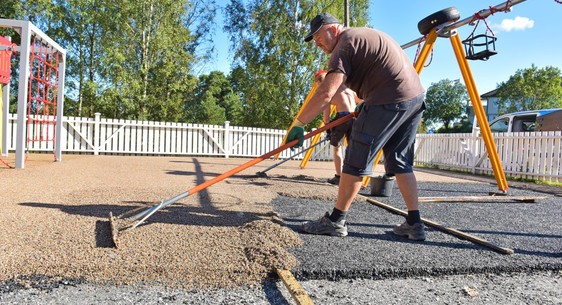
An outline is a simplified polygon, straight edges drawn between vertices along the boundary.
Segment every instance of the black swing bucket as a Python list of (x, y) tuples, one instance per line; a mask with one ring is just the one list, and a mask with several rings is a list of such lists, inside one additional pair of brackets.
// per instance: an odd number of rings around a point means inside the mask
[(497, 39), (495, 36), (486, 34), (479, 34), (481, 35), (471, 36), (461, 42), (465, 45), (466, 59), (473, 60), (488, 60), (492, 56), (497, 54), (495, 47), (495, 42)]

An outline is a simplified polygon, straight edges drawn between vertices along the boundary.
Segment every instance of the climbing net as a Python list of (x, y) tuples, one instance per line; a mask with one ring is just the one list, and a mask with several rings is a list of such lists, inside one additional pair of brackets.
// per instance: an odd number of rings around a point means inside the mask
[(30, 71), (28, 88), (27, 109), (27, 144), (28, 150), (36, 147), (33, 143), (38, 142), (40, 146), (52, 142), (53, 148), (56, 140), (54, 129), (56, 122), (59, 75), (58, 71), (61, 58), (61, 54), (51, 46), (45, 44), (35, 36), (30, 47)]
[[(17, 60), (1, 60), (1, 65), (7, 64), (7, 83), (9, 83), (10, 72), (18, 76), (11, 81), (15, 89), (6, 91), (2, 99), (5, 110), (8, 111), (10, 102), (9, 93), (16, 93), (17, 107), (17, 119), (15, 120), (4, 113), (4, 120), (0, 122), (4, 131), (0, 139), (4, 147), (3, 155), (7, 155), (8, 148), (16, 152), (15, 168), (23, 168), (29, 151), (53, 152), (56, 161), (61, 161), (62, 149), (61, 141), (64, 94), (64, 74), (66, 58), (66, 50), (30, 22), (20, 20), (0, 19), (0, 27), (11, 29), (11, 37), (19, 35), (20, 44), (10, 46), (18, 52), (11, 55)], [(4, 130), (11, 130), (9, 136)], [(17, 67), (13, 68), (12, 63), (17, 63)], [(8, 120), (10, 124), (10, 128), (8, 128)]]

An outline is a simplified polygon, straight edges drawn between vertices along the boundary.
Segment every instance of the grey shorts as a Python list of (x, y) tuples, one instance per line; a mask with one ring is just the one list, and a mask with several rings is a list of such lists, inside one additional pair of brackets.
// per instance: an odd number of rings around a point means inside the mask
[(414, 145), (417, 129), (420, 122), (425, 108), (424, 95), (422, 94), (408, 101), (391, 104), (379, 105), (365, 105), (353, 125), (351, 136), (346, 152), (342, 171), (347, 174), (358, 176), (372, 176), (375, 158), (379, 150), (383, 149), (385, 164), (385, 170), (387, 174), (408, 173), (413, 172)]

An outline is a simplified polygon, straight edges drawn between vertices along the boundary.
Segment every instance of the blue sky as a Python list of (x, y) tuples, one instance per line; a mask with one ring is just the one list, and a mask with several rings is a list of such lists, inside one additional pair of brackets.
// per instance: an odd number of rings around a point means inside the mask
[[(496, 88), (499, 83), (506, 81), (519, 69), (529, 68), (533, 64), (540, 68), (552, 66), (562, 69), (562, 30), (560, 26), (562, 17), (562, 5), (553, 0), (528, 0), (512, 7), (511, 12), (497, 12), (485, 20), (497, 38), (496, 47), (498, 54), (485, 61), (468, 61), (479, 95)], [(480, 10), (504, 3), (504, 1), (493, 2), (480, 0), (448, 1), (402, 1), (372, 0), (370, 4), (369, 25), (390, 34), (399, 44), (403, 45), (421, 37), (416, 25), (420, 20), (433, 13), (452, 6), (458, 8), (462, 19), (470, 17)], [(449, 38), (438, 38), (434, 48), (432, 61), (421, 73), (422, 82), (427, 89), (430, 85), (444, 79), (456, 80), (462, 78)], [(216, 59), (207, 65), (205, 70), (212, 71), (218, 70), (229, 74), (232, 57), (230, 53), (229, 37), (222, 30), (222, 11), (217, 18), (218, 25), (215, 36)], [(457, 30), (462, 41), (474, 31), (474, 26), (466, 25)], [(483, 34), (486, 30), (485, 23), (481, 20), (474, 34)], [(415, 56), (417, 45), (405, 50), (413, 62)], [(223, 7), (230, 1), (226, 0), (217, 0), (219, 6)], [(314, 47), (311, 42), (308, 47)]]

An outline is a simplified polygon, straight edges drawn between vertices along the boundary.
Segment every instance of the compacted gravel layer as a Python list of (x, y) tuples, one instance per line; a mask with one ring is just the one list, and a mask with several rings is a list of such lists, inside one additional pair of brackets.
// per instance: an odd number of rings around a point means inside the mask
[[(515, 254), (505, 255), (429, 228), (427, 242), (413, 242), (391, 235), (391, 227), (404, 219), (358, 199), (349, 216), (349, 237), (338, 238), (300, 234), (299, 222), (316, 218), (332, 209), (338, 188), (323, 182), (333, 175), (332, 162), (311, 162), (302, 171), (297, 161), (288, 162), (268, 172), (268, 178), (254, 175), (276, 162), (268, 160), (186, 198), (153, 215), (146, 224), (119, 235), (118, 249), (112, 246), (108, 217), (110, 211), (116, 215), (172, 198), (249, 160), (235, 159), (179, 157), (136, 157), (65, 155), (62, 162), (52, 162), (48, 155), (30, 155), (24, 170), (0, 168), (0, 231), (0, 304), (7, 304), (293, 304), (291, 297), (274, 275), (274, 268), (291, 269), (317, 304), (421, 303), (500, 304), (561, 304), (560, 281), (562, 233), (559, 189), (533, 190), (525, 184), (509, 189), (512, 195), (547, 196), (536, 203), (488, 202), (470, 203), (446, 202), (421, 204), (422, 216), (514, 250)], [(497, 189), (490, 179), (468, 180), (462, 175), (446, 176), (439, 172), (419, 171), (418, 175), (420, 196), (464, 196), (485, 195)], [(396, 187), (391, 197), (374, 198), (404, 210), (403, 202)], [(504, 302), (498, 297), (507, 294), (512, 302)]]

